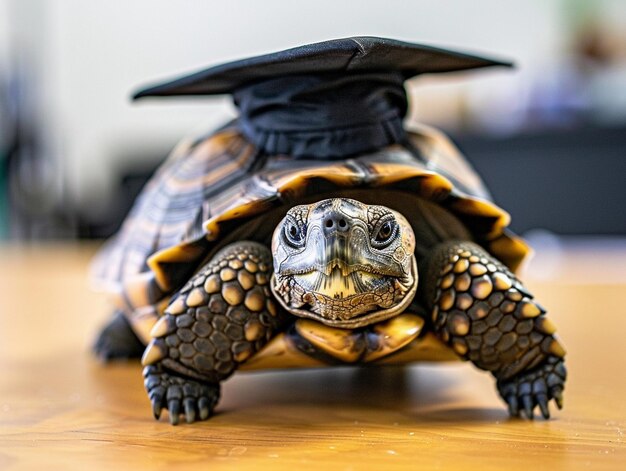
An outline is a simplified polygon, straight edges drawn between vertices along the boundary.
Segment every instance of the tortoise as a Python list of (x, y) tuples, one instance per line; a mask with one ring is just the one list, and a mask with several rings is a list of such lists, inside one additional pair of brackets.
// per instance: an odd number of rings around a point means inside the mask
[(565, 380), (564, 351), (545, 312), (515, 274), (530, 248), (508, 229), (509, 215), (493, 203), (486, 188), (464, 157), (443, 134), (427, 126), (403, 127), (407, 104), (403, 81), (421, 73), (439, 73), (511, 64), (484, 57), (382, 38), (360, 37), (327, 41), (221, 65), (141, 90), (135, 97), (232, 93), (241, 116), (220, 129), (181, 143), (144, 188), (118, 234), (101, 251), (94, 266), (95, 276), (116, 302), (116, 315), (97, 340), (96, 351), (102, 358), (139, 357), (143, 350), (143, 376), (156, 420), (165, 407), (173, 424), (210, 418), (220, 396), (220, 383), (237, 370), (365, 364), (370, 365), (463, 359), (492, 374), (511, 415), (533, 418), (536, 407), (548, 419), (551, 399), (561, 408)]

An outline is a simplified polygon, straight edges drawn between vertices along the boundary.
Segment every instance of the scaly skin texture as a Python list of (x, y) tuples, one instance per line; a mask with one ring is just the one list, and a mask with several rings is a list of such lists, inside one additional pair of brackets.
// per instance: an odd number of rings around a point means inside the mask
[(415, 242), (413, 230), (404, 216), (384, 206), (366, 204), (347, 198), (334, 198), (291, 208), (273, 233), (272, 248), (276, 273), (271, 285), (275, 295), (285, 309), (296, 316), (311, 318), (326, 325), (342, 328), (358, 328), (393, 317), (406, 309), (416, 292), (417, 274), (414, 254)]
[(139, 339), (135, 334), (125, 316), (121, 311), (116, 311), (110, 321), (100, 333), (93, 347), (95, 353), (104, 362), (120, 360), (127, 360), (140, 358), (145, 348)]
[(228, 246), (221, 251), (192, 278), (173, 300), (152, 331), (153, 340), (149, 344), (143, 357), (145, 385), (152, 403), (154, 415), (158, 419), (162, 408), (168, 408), (171, 424), (179, 423), (179, 414), (184, 412), (186, 421), (203, 420), (209, 417), (219, 398), (219, 382), (228, 377), (240, 364), (263, 347), (285, 321), (272, 298), (268, 284), (272, 269), (272, 259), (269, 249), (257, 243), (244, 241)]
[(463, 358), (471, 361), (479, 368), (492, 372), (496, 379), (499, 393), (507, 403), (511, 416), (518, 416), (521, 409), (528, 418), (533, 418), (533, 411), (538, 406), (543, 416), (549, 418), (548, 402), (553, 398), (558, 407), (562, 407), (562, 396), (566, 375), (563, 359), (565, 351), (554, 335), (555, 328), (545, 315), (545, 310), (534, 301), (533, 297), (507, 268), (477, 245), (469, 242), (449, 242), (437, 246), (426, 265), (428, 288), (425, 292), (426, 304), (432, 308), (432, 318), (436, 332), (446, 342)]
[[(172, 424), (177, 424), (182, 413), (187, 422), (208, 419), (219, 399), (221, 381), (233, 373), (238, 366), (263, 347), (272, 336), (285, 329), (293, 320), (277, 307), (268, 286), (272, 268), (271, 252), (265, 247), (253, 242), (237, 242), (217, 253), (174, 298), (152, 332), (153, 338), (143, 356), (145, 384), (156, 419), (166, 407)], [(511, 414), (517, 416), (521, 410), (531, 419), (537, 406), (545, 418), (549, 417), (548, 402), (553, 399), (560, 408), (566, 373), (563, 362), (564, 351), (554, 336), (555, 329), (545, 316), (545, 312), (511, 272), (477, 245), (469, 242), (447, 242), (435, 247), (431, 255), (420, 267), (424, 274), (421, 294), (423, 301), (431, 310), (435, 332), (461, 356), (473, 362), (478, 367), (492, 372), (496, 378), (498, 390), (507, 403)], [(287, 334), (300, 350), (333, 363), (337, 361), (348, 363), (373, 361), (396, 350), (414, 337), (399, 338), (401, 333), (411, 331), (416, 336), (423, 324), (422, 319), (405, 313), (382, 323), (354, 331), (326, 327), (318, 324), (288, 330)], [(337, 330), (346, 333), (338, 344)], [(391, 344), (379, 345), (375, 342), (389, 339)]]

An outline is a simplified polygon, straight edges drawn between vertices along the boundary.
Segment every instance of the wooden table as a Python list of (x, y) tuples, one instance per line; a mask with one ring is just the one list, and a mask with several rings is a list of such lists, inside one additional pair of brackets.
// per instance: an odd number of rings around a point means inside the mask
[[(138, 363), (103, 366), (90, 355), (90, 342), (109, 313), (104, 298), (88, 289), (85, 273), (94, 246), (55, 245), (31, 248), (0, 247), (0, 469), (66, 470), (103, 469), (157, 470), (178, 468), (231, 469), (479, 469), (483, 470), (626, 469), (626, 307), (626, 282), (612, 277), (612, 283), (563, 279), (551, 281), (532, 279), (527, 283), (550, 312), (568, 349), (569, 380), (565, 394), (565, 410), (556, 412), (551, 421), (510, 420), (489, 376), (464, 363), (396, 368), (364, 369), (347, 368), (234, 375), (225, 385), (217, 416), (207, 422), (176, 427), (152, 419)], [(590, 258), (585, 262), (620, 270), (609, 258)]]

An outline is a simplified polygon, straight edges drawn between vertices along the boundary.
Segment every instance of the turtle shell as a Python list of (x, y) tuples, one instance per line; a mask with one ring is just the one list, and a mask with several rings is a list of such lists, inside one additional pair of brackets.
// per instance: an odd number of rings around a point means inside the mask
[[(364, 202), (383, 204), (400, 210), (406, 216), (413, 206), (430, 230), (415, 235), (425, 240), (423, 249), (446, 238), (471, 238), (515, 272), (529, 251), (525, 243), (507, 229), (509, 215), (493, 203), (481, 180), (454, 146), (440, 132), (421, 126), (410, 131), (408, 144), (391, 146), (374, 153), (342, 160), (295, 160), (287, 156), (263, 156), (245, 139), (235, 123), (210, 135), (179, 145), (146, 186), (118, 234), (106, 244), (95, 261), (93, 273), (99, 285), (111, 293), (118, 308), (126, 312), (135, 332), (146, 342), (151, 327), (165, 307), (170, 296), (180, 289), (208, 258), (227, 243), (246, 239), (268, 243), (274, 228), (287, 210), (294, 205), (335, 196), (351, 196)], [(446, 219), (461, 221), (461, 225), (445, 224)]]

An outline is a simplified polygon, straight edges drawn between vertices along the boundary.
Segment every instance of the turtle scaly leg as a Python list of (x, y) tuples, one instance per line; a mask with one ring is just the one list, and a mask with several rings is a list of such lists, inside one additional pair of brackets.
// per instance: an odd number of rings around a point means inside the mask
[(126, 317), (122, 311), (116, 311), (108, 324), (101, 330), (93, 347), (94, 351), (99, 358), (104, 361), (137, 359), (140, 358), (145, 347), (137, 336), (133, 331)]
[(545, 315), (545, 310), (533, 300), (532, 296), (506, 267), (476, 244), (469, 242), (449, 242), (438, 245), (426, 264), (426, 304), (432, 308), (432, 317), (436, 333), (462, 357), (473, 362), (477, 367), (492, 372), (496, 379), (498, 391), (508, 405), (510, 414), (516, 417), (522, 409), (528, 418), (533, 418), (533, 410), (538, 406), (544, 418), (549, 418), (548, 403), (552, 398), (561, 409), (566, 372), (563, 359), (565, 351), (554, 335), (555, 327)]
[(283, 321), (268, 289), (272, 266), (271, 252), (265, 247), (255, 242), (237, 242), (222, 249), (201, 269), (174, 298), (152, 331), (152, 339), (143, 356), (145, 385), (152, 404), (154, 415), (158, 420), (162, 408), (168, 408), (171, 424), (178, 424), (180, 413), (184, 413), (187, 422), (208, 419), (219, 398), (220, 382), (232, 374), (239, 365), (256, 352), (274, 335)]

